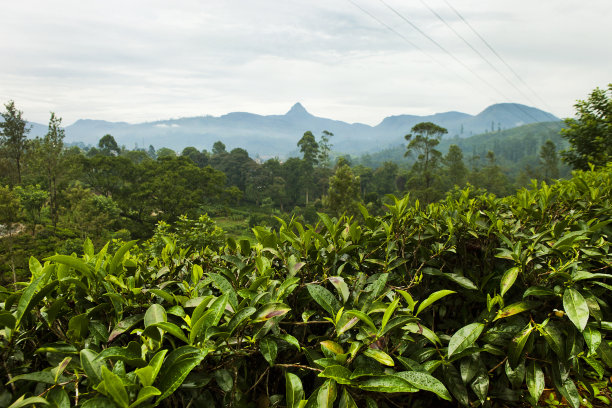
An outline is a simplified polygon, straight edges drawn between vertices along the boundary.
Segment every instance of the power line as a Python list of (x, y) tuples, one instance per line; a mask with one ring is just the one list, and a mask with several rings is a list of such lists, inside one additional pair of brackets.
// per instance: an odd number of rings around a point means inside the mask
[[(499, 94), (506, 100), (510, 101), (509, 98), (491, 84), (480, 75), (451, 53), (440, 44), (428, 35), (417, 26), (382, 0), (379, 0), (385, 5), (422, 35), (424, 36), (445, 53), (470, 72), (482, 82)], [(384, 27), (433, 60), (447, 70), (448, 66), (443, 64), (431, 55), (426, 52), (411, 41), (407, 37), (375, 16), (371, 13), (360, 6), (352, 0), (347, 0), (354, 6)], [(534, 122), (540, 122), (530, 112), (522, 109), (522, 106), (514, 104), (513, 106), (524, 115), (523, 117), (513, 112), (514, 116), (519, 120), (522, 120), (525, 115), (530, 117)], [(473, 85), (462, 76), (458, 75), (453, 71), (458, 78), (473, 86)]]
[[(346, 0), (364, 13), (377, 22), (393, 33), (401, 38), (410, 45), (419, 51), (442, 67), (442, 68), (446, 69), (449, 67), (443, 63), (408, 39), (408, 38), (366, 10), (352, 0)], [(469, 85), (474, 86), (471, 82), (459, 75), (454, 71), (453, 72), (457, 77)]]
[(388, 8), (422, 35), (434, 44), (441, 50), (466, 69), (479, 79), (482, 82), (488, 86), (505, 99), (508, 100), (510, 99), (488, 81), (470, 67), (460, 60), (454, 55), (439, 43), (423, 31), (417, 26), (403, 15), (396, 10), (383, 0), (378, 0)]
[(447, 0), (443, 0), (446, 4), (470, 29), (487, 47), (514, 75), (519, 81), (531, 91), (534, 96), (538, 99), (550, 110), (550, 108), (546, 102), (524, 81), (521, 77), (502, 57), (472, 26)]
[(433, 9), (423, 0), (420, 2), (433, 14), (443, 23), (459, 38), (481, 58), (485, 62), (507, 82), (511, 86), (516, 89), (519, 93), (533, 104), (535, 104), (531, 97), (527, 95), (518, 87), (511, 81), (494, 65), (467, 40), (456, 30), (439, 14)]
[[(439, 43), (423, 31), (417, 26), (383, 0), (378, 0), (421, 34), (433, 43), (444, 52), (469, 71), (480, 80), (500, 95), (503, 96), (501, 97), (509, 102), (511, 101), (504, 93), (499, 90), (488, 81), (462, 61), (445, 48)], [(532, 119), (535, 122), (539, 122), (530, 112), (525, 110), (519, 105), (515, 105), (520, 111)], [(523, 119), (517, 115), (518, 120)]]

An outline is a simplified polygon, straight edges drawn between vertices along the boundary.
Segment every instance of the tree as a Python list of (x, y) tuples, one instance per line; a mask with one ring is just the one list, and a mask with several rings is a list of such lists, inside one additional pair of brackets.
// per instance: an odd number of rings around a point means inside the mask
[(113, 155), (118, 156), (121, 151), (116, 141), (112, 135), (106, 133), (99, 141), (98, 146), (102, 154), (109, 156)]
[(57, 200), (58, 186), (58, 179), (65, 168), (63, 161), (63, 151), (64, 145), (63, 140), (65, 135), (64, 130), (61, 126), (62, 119), (56, 116), (52, 111), (48, 127), (48, 131), (42, 140), (40, 147), (40, 152), (37, 156), (41, 162), (41, 167), (43, 168), (47, 178), (49, 193), (49, 201), (51, 213), (51, 217), (54, 228), (57, 226), (58, 218), (58, 205)]
[(322, 133), (320, 140), (318, 144), (319, 146), (319, 150), (318, 161), (321, 166), (325, 167), (329, 167), (329, 158), (331, 150), (332, 144), (330, 143), (330, 139), (334, 134), (326, 130), (325, 129)]
[(561, 130), (561, 135), (571, 143), (569, 148), (561, 152), (562, 159), (576, 169), (588, 170), (590, 163), (596, 166), (604, 166), (612, 159), (612, 83), (609, 83), (607, 90), (596, 88), (589, 96), (587, 100), (578, 100), (574, 106), (576, 110), (576, 118), (569, 118), (564, 120), (566, 127)]
[(220, 141), (218, 141), (214, 143), (212, 149), (212, 154), (216, 156), (221, 155), (227, 153), (226, 149), (226, 145)]
[(461, 187), (465, 184), (468, 170), (463, 161), (463, 151), (455, 144), (451, 144), (447, 153), (444, 157), (443, 161), (446, 167), (446, 178), (448, 181), (450, 189), (451, 188), (456, 185)]
[(318, 164), (320, 151), (319, 150), (319, 146), (315, 139), (314, 135), (309, 130), (303, 134), (303, 137), (299, 140), (297, 144), (301, 151), (303, 155), (303, 160), (310, 166), (308, 167), (313, 167)]
[(413, 167), (413, 171), (417, 174), (417, 178), (420, 178), (423, 197), (426, 201), (430, 201), (432, 194), (431, 189), (436, 176), (436, 171), (439, 167), (442, 155), (441, 152), (435, 149), (444, 134), (447, 134), (447, 129), (430, 122), (421, 122), (411, 129), (412, 134), (408, 134), (404, 137), (408, 142), (407, 149), (405, 156), (412, 154), (413, 152), (417, 153), (417, 160)]
[(47, 201), (49, 196), (48, 192), (44, 190), (38, 185), (35, 186), (29, 185), (27, 186), (18, 186), (14, 189), (14, 193), (18, 196), (21, 206), (25, 213), (25, 217), (32, 229), (32, 235), (35, 235), (36, 226), (42, 222), (41, 212), (43, 207)]
[(208, 156), (205, 150), (201, 152), (194, 147), (190, 146), (189, 147), (185, 147), (181, 153), (181, 156), (185, 156), (192, 160), (198, 167), (202, 168), (208, 165)]
[(302, 182), (305, 189), (305, 199), (307, 205), (309, 201), (309, 192), (313, 186), (313, 168), (318, 164), (319, 156), (319, 146), (315, 139), (314, 135), (310, 131), (306, 131), (297, 144), (303, 155), (303, 161), (305, 164), (304, 172), (302, 174)]
[(7, 157), (15, 162), (18, 184), (21, 184), (22, 162), (22, 158), (25, 152), (27, 145), (27, 135), (30, 130), (25, 119), (22, 116), (22, 111), (16, 109), (14, 102), (12, 100), (5, 104), (6, 111), (0, 114), (4, 120), (0, 125), (0, 146)]
[(540, 161), (543, 171), (544, 180), (549, 182), (550, 180), (558, 178), (559, 176), (558, 159), (556, 151), (556, 147), (554, 143), (549, 139), (541, 146), (539, 154), (540, 158)]
[(329, 180), (329, 188), (328, 193), (330, 210), (334, 212), (338, 215), (345, 213), (349, 215), (354, 215), (358, 213), (357, 204), (360, 200), (360, 182), (358, 177), (355, 177), (348, 164), (342, 164), (337, 166), (335, 174)]

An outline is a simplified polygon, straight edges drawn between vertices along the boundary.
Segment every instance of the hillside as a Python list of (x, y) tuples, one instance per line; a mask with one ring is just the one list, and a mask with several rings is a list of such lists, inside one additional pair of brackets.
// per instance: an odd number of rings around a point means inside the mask
[[(403, 115), (387, 117), (375, 126), (358, 123), (351, 123), (313, 116), (300, 103), (296, 103), (285, 115), (261, 115), (245, 112), (234, 112), (219, 117), (205, 116), (165, 120), (135, 124), (82, 119), (66, 127), (66, 141), (95, 145), (102, 136), (111, 133), (119, 143), (128, 147), (152, 145), (157, 148), (164, 147), (180, 150), (187, 146), (194, 146), (199, 149), (209, 149), (216, 140), (222, 140), (229, 148), (242, 147), (252, 154), (265, 157), (276, 156), (286, 156), (296, 149), (296, 144), (304, 132), (310, 129), (316, 136), (326, 129), (335, 135), (332, 141), (334, 150), (345, 153), (359, 154), (391, 147), (403, 142), (403, 136), (418, 122), (431, 121), (448, 129), (450, 137), (466, 137), (489, 130), (503, 130), (530, 123), (559, 120), (553, 114), (518, 104), (498, 104), (490, 106), (475, 116), (454, 111), (425, 116)], [(45, 130), (44, 126), (34, 124), (31, 135), (41, 135)]]

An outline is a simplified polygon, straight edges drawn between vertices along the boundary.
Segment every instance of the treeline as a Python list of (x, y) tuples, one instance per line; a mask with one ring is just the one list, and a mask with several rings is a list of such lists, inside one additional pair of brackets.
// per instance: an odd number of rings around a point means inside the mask
[[(489, 152), (483, 165), (465, 162), (462, 150), (453, 144), (444, 157), (437, 148), (441, 134), (419, 134), (418, 126), (412, 129), (418, 141), (401, 152), (412, 166), (401, 166), (389, 161), (375, 168), (352, 163), (350, 157), (338, 157), (332, 162), (333, 133), (325, 131), (318, 137), (307, 131), (297, 143), (301, 156), (282, 161), (276, 158), (263, 162), (255, 160), (242, 148), (228, 150), (220, 140), (209, 151), (188, 147), (179, 153), (167, 148), (129, 149), (120, 147), (112, 135), (104, 135), (95, 147), (84, 148), (65, 145), (61, 119), (52, 112), (45, 137), (27, 138), (29, 129), (21, 111), (10, 100), (2, 113), (0, 153), (0, 224), (3, 236), (19, 236), (0, 249), (1, 273), (26, 268), (29, 253), (43, 254), (79, 252), (85, 237), (92, 237), (96, 245), (111, 239), (149, 238), (159, 222), (173, 223), (182, 215), (196, 219), (203, 214), (227, 214), (231, 208), (244, 207), (249, 215), (244, 231), (255, 225), (278, 225), (275, 216), (287, 218), (297, 217), (307, 222), (316, 222), (317, 213), (358, 215), (358, 204), (363, 204), (374, 214), (382, 214), (385, 195), (412, 192), (412, 197), (427, 202), (436, 200), (455, 187), (470, 184), (476, 189), (484, 189), (499, 195), (506, 195), (528, 180), (527, 175), (518, 183), (507, 176), (493, 153)], [(541, 173), (528, 175), (547, 180), (558, 177), (558, 162), (554, 143), (542, 151)], [(421, 124), (426, 128), (434, 124)]]

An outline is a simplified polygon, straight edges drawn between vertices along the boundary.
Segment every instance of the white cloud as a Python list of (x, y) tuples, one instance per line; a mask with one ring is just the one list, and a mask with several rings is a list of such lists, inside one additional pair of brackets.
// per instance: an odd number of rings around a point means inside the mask
[(572, 0), (496, 2), (457, 0), (452, 3), (544, 101), (544, 105), (501, 64), (441, 0), (426, 1), (521, 90), (509, 85), (419, 2), (384, 0), (424, 31), (492, 86), (486, 84), (418, 33), (378, 0), (352, 0), (426, 52), (420, 52), (347, 1), (199, 1), (110, 1), (102, 2), (25, 0), (5, 3), (0, 18), (0, 102), (13, 99), (28, 119), (45, 123), (51, 110), (64, 117), (66, 125), (80, 118), (135, 122), (178, 117), (244, 111), (265, 114), (283, 114), (297, 100), (314, 114), (348, 121), (375, 124), (390, 114), (426, 114), (456, 109), (474, 114), (495, 102), (515, 101), (544, 108), (559, 116), (572, 115), (574, 100), (586, 97), (590, 91), (611, 81), (612, 51), (609, 0), (593, 0), (576, 5)]

